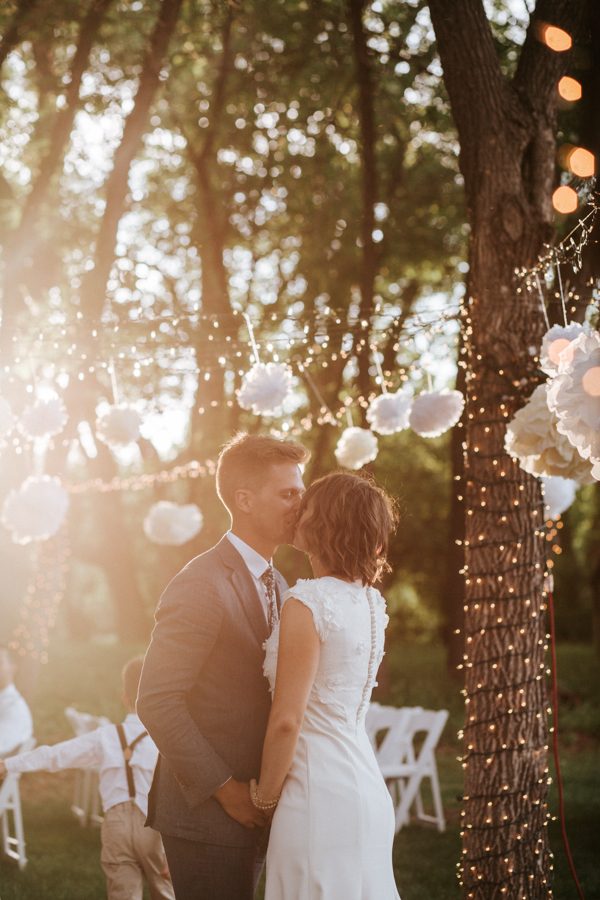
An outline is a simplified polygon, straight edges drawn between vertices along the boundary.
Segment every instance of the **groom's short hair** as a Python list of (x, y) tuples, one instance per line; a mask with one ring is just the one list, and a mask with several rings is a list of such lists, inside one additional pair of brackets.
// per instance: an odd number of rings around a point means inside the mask
[(243, 432), (237, 434), (223, 446), (218, 459), (216, 474), (216, 483), (218, 496), (231, 513), (234, 507), (235, 491), (241, 488), (254, 488), (265, 478), (268, 465), (290, 462), (300, 465), (306, 462), (310, 455), (307, 449), (295, 441), (275, 438), (269, 435), (251, 435)]

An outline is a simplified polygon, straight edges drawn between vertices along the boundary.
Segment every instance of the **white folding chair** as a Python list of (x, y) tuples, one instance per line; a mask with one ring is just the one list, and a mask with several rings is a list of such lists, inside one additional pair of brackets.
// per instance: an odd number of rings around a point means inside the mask
[[(20, 773), (13, 773), (6, 776), (0, 785), (0, 814), (2, 837), (2, 847), (4, 855), (17, 861), (20, 870), (24, 869), (27, 863), (22, 813), (19, 788)], [(35, 745), (35, 739), (31, 738), (20, 746), (17, 752), (21, 753), (33, 749)]]
[[(435, 824), (440, 832), (446, 830), (435, 756), (435, 750), (449, 714), (447, 710), (433, 711), (414, 708), (408, 710), (406, 717), (389, 731), (380, 748), (378, 760), (382, 774), (392, 794), (396, 793), (395, 811), (397, 832), (409, 822), (411, 805), (415, 804), (416, 818), (420, 821)], [(420, 789), (425, 778), (430, 780), (434, 811), (433, 815), (425, 813)], [(424, 738), (419, 748), (415, 749), (415, 735), (424, 732)]]
[[(71, 810), (83, 828), (89, 823), (99, 825), (103, 822), (100, 810), (100, 800), (98, 786), (98, 771), (91, 769), (78, 769), (75, 774), (73, 801), (71, 805)], [(107, 718), (94, 716), (88, 713), (80, 712), (72, 707), (67, 707), (64, 712), (76, 736), (92, 731), (101, 726), (110, 723)]]

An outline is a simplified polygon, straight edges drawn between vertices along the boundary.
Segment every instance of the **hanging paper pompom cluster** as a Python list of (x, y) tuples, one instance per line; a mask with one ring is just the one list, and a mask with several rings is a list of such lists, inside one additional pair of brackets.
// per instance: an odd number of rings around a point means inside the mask
[(378, 451), (378, 444), (377, 439), (370, 430), (357, 427), (348, 427), (343, 432), (335, 450), (336, 459), (341, 466), (354, 470), (358, 470), (363, 466), (376, 458)]
[(371, 402), (367, 411), (366, 417), (373, 431), (383, 435), (390, 435), (408, 428), (410, 411), (412, 403), (412, 394), (406, 390), (401, 390), (395, 393), (384, 393), (377, 397)]
[(549, 386), (547, 398), (549, 408), (557, 417), (557, 430), (568, 438), (584, 459), (596, 461), (600, 459), (600, 333), (594, 332), (590, 334), (581, 333), (561, 355), (561, 362), (558, 373)]
[(99, 416), (96, 422), (96, 433), (99, 438), (110, 447), (124, 447), (136, 442), (140, 436), (141, 417), (137, 411), (132, 407), (124, 405), (116, 405), (110, 407), (106, 412)]
[(257, 415), (273, 415), (280, 411), (283, 403), (288, 398), (293, 386), (293, 375), (289, 366), (278, 363), (262, 363), (258, 362), (244, 375), (241, 387), (238, 393), (238, 403), (243, 409), (250, 410)]
[(68, 420), (67, 410), (62, 399), (58, 397), (54, 397), (47, 399), (39, 399), (33, 404), (27, 407), (21, 415), (18, 425), (20, 431), (26, 436), (33, 439), (49, 438), (59, 434), (64, 428)]
[(600, 334), (576, 323), (571, 323), (567, 326), (553, 326), (544, 336), (541, 354), (543, 369), (551, 375), (549, 381), (537, 387), (523, 408), (517, 412), (507, 427), (505, 445), (507, 452), (517, 459), (524, 470), (539, 476), (559, 476), (576, 480), (580, 485), (597, 479), (600, 460)]
[(63, 523), (69, 507), (69, 496), (58, 477), (42, 476), (32, 476), (26, 479), (17, 490), (11, 490), (5, 499), (2, 510), (2, 522), (12, 533), (13, 542), (21, 544), (27, 544), (33, 541), (45, 540), (55, 535)]
[(428, 391), (421, 394), (414, 400), (410, 414), (409, 423), (412, 429), (422, 437), (431, 438), (439, 436), (452, 427), (460, 420), (464, 406), (464, 397), (460, 391), (447, 389), (440, 391)]
[(558, 477), (543, 477), (541, 480), (543, 490), (545, 509), (545, 517), (549, 519), (556, 519), (566, 511), (573, 503), (579, 485), (575, 480)]
[(152, 506), (145, 518), (143, 525), (144, 531), (149, 540), (159, 545), (178, 546), (188, 542), (200, 532), (203, 524), (202, 514), (197, 505), (193, 504), (182, 505), (168, 501), (159, 501)]

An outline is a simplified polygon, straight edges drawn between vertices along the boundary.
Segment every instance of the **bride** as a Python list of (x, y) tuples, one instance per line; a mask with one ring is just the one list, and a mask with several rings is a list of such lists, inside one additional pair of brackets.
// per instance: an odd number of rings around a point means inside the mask
[(251, 782), (251, 796), (255, 806), (273, 817), (268, 851), (265, 900), (399, 900), (392, 869), (394, 826), (393, 806), (365, 730), (365, 717), (383, 651), (386, 616), (384, 599), (373, 586), (384, 567), (389, 535), (396, 521), (391, 502), (383, 490), (368, 480), (351, 474), (335, 473), (314, 482), (303, 496), (293, 544), (310, 557), (314, 578), (300, 581), (285, 594), (280, 623), (266, 642), (265, 672), (274, 695), (263, 751), (259, 783)]

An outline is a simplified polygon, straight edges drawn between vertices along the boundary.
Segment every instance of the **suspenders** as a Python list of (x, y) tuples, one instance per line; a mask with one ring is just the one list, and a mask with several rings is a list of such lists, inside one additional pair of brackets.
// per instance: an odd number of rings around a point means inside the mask
[(132, 757), (135, 746), (148, 735), (147, 731), (141, 732), (128, 746), (125, 734), (122, 724), (115, 725), (117, 730), (125, 762), (125, 769), (129, 794), (130, 798), (134, 798), (136, 794), (133, 771), (130, 765), (130, 761)]

